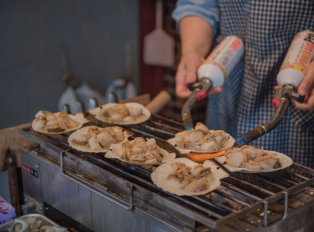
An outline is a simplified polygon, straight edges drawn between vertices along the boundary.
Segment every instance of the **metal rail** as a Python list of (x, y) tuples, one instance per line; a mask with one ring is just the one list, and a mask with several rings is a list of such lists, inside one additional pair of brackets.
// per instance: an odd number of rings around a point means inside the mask
[(125, 209), (129, 211), (133, 209), (133, 194), (134, 186), (130, 185), (129, 199), (129, 203), (125, 202), (119, 198), (103, 190), (107, 190), (107, 188), (102, 186), (100, 187), (103, 187), (103, 189), (99, 188), (94, 185), (92, 185), (83, 179), (78, 177), (75, 175), (65, 170), (63, 159), (64, 155), (64, 151), (60, 151), (60, 166), (61, 174), (65, 177), (86, 188), (98, 195)]

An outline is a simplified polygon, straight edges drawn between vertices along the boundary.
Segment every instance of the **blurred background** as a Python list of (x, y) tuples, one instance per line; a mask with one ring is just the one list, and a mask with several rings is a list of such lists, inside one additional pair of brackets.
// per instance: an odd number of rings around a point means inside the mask
[[(93, 95), (101, 96), (100, 103), (106, 103), (108, 91), (115, 81), (120, 79), (124, 81), (126, 77), (130, 78), (129, 95), (150, 94), (151, 99), (157, 95), (161, 90), (165, 90), (171, 95), (171, 99), (160, 113), (166, 117), (181, 121), (181, 110), (185, 100), (175, 97), (175, 78), (176, 68), (180, 58), (180, 42), (175, 23), (171, 16), (176, 0), (163, 0), (162, 25), (165, 32), (174, 39), (174, 64), (166, 67), (144, 63), (143, 58), (145, 37), (156, 28), (156, 0), (122, 0), (108, 1), (56, 0), (52, 1), (30, 0), (1, 0), (0, 5), (0, 121), (0, 130), (11, 127), (30, 122), (34, 119), (34, 115), (40, 110), (45, 110), (56, 112), (60, 110), (58, 104), (63, 101), (77, 100), (83, 95)], [(5, 160), (7, 149), (5, 133), (0, 133), (0, 195), (9, 201), (8, 184)], [(204, 121), (206, 99), (194, 107), (192, 113), (194, 121)], [(69, 88), (64, 79), (68, 75), (84, 83), (75, 89)]]
[(62, 79), (64, 68), (62, 61), (62, 52), (59, 47), (62, 42), (66, 45), (66, 52), (69, 68), (73, 76), (85, 82), (93, 89), (102, 94), (106, 91), (105, 79), (112, 80), (125, 77), (125, 39), (131, 38), (133, 51), (132, 56), (132, 80), (138, 87), (139, 79), (139, 23), (139, 13), (138, 0), (96, 1), (64, 1), (60, 0), (52, 1), (27, 0), (23, 1), (5, 1), (0, 1), (0, 26), (2, 33), (0, 40), (0, 100), (1, 112), (0, 129), (32, 121), (37, 112), (44, 109), (54, 112), (58, 112), (58, 100), (66, 89), (66, 85)]
[[(162, 114), (181, 121), (180, 112), (183, 100), (175, 98), (174, 85), (174, 78), (176, 67), (180, 57), (180, 43), (175, 24), (171, 16), (176, 0), (163, 1), (163, 27), (166, 32), (175, 39), (175, 65), (171, 67), (161, 67), (144, 64), (142, 60), (143, 54), (143, 42), (145, 35), (155, 29), (155, 20), (156, 0), (84, 1), (80, 0), (56, 1), (44, 1), (34, 0), (18, 1), (2, 0), (0, 4), (0, 28), (2, 32), (0, 39), (0, 129), (30, 122), (38, 111), (45, 109), (54, 112), (58, 111), (58, 103), (67, 86), (61, 77), (65, 74), (65, 69), (60, 45), (64, 43), (68, 66), (73, 77), (79, 79), (88, 85), (92, 90), (96, 91), (106, 99), (106, 91), (112, 81), (125, 78), (127, 71), (126, 56), (130, 56), (130, 76), (138, 94), (150, 93), (153, 98), (161, 89), (166, 89), (173, 97)], [(128, 41), (131, 51), (127, 54), (126, 41)]]

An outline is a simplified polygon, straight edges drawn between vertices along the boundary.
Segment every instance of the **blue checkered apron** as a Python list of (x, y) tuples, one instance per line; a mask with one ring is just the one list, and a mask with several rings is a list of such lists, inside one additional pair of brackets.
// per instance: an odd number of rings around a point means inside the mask
[[(271, 103), (275, 93), (276, 77), (284, 57), (295, 34), (306, 29), (314, 30), (314, 0), (218, 0), (219, 10), (219, 32), (214, 44), (219, 43), (226, 35), (236, 35), (244, 41), (245, 50), (243, 59), (227, 79), (224, 84), (224, 91), (217, 95), (209, 97), (206, 124), (210, 129), (224, 129), (236, 138), (270, 120), (274, 114), (275, 110)], [(289, 156), (297, 163), (314, 168), (314, 112), (300, 111), (290, 104), (281, 123), (276, 129), (250, 144), (266, 149), (281, 152)]]

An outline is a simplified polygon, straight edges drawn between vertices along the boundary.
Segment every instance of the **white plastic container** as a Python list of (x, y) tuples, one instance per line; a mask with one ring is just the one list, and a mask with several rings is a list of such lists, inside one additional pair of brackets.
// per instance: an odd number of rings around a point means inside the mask
[(213, 88), (222, 86), (226, 77), (230, 75), (231, 72), (239, 62), (244, 52), (244, 48), (243, 43), (241, 39), (235, 36), (227, 36), (221, 43), (217, 45), (204, 62), (198, 69), (197, 73), (200, 81), (203, 78), (207, 78), (211, 80), (213, 84)]
[(277, 81), (278, 85), (283, 85), (288, 83), (292, 84), (296, 87), (298, 87), (304, 78), (306, 73), (306, 69), (308, 65), (314, 58), (314, 32), (308, 30), (304, 30), (306, 31), (299, 32), (294, 38), (289, 48), (277, 77)]

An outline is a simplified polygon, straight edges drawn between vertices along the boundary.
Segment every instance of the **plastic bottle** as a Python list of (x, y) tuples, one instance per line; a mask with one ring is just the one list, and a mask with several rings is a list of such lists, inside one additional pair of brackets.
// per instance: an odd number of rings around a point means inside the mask
[(306, 31), (299, 32), (294, 38), (289, 48), (277, 77), (277, 83), (282, 86), (285, 84), (292, 84), (297, 88), (300, 84), (305, 76), (306, 72), (306, 68), (310, 62), (314, 59), (314, 32), (308, 30), (304, 30)]
[(239, 62), (244, 52), (244, 48), (243, 43), (241, 39), (235, 36), (227, 36), (221, 43), (217, 45), (204, 62), (198, 69), (197, 73), (199, 80), (204, 78), (208, 78), (213, 84), (213, 88), (222, 86), (226, 77), (230, 75), (231, 72)]

